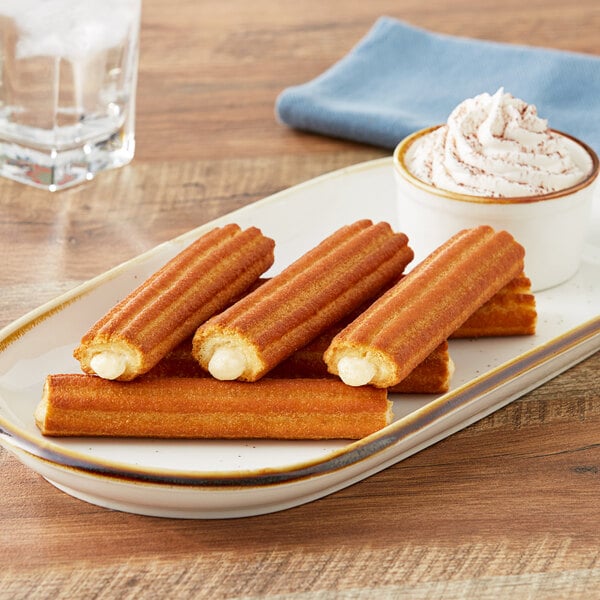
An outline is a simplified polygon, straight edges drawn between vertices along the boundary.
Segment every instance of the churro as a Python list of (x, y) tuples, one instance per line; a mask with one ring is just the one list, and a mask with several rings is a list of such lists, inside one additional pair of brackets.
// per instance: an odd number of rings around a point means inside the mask
[(113, 308), (86, 333), (74, 353), (84, 372), (108, 379), (130, 380), (146, 372), (179, 343), (192, 334), (201, 323), (236, 300), (274, 263), (274, 242), (254, 226), (242, 231), (238, 225), (231, 224), (210, 231), (188, 246)]
[(537, 313), (535, 297), (531, 290), (531, 281), (523, 274), (513, 279), (471, 315), (456, 331), (452, 333), (451, 338), (482, 337), (496, 337), (522, 335), (532, 335), (536, 332), (537, 318)]
[(193, 354), (203, 368), (217, 379), (227, 380), (256, 381), (294, 352), (308, 343), (391, 282), (397, 279), (414, 256), (403, 233), (394, 233), (388, 223), (373, 224), (370, 220), (362, 220), (341, 228), (274, 277), (224, 311), (201, 325), (194, 335)]
[[(443, 342), (404, 379), (387, 391), (395, 393), (439, 394), (448, 391), (454, 367), (447, 342)], [(335, 333), (329, 330), (327, 332), (293, 354), (266, 374), (266, 378), (308, 379), (335, 378), (328, 371), (322, 355)], [(142, 377), (148, 379), (175, 377), (210, 377), (193, 357), (191, 339), (185, 341), (172, 351), (152, 369)]]
[(450, 388), (451, 380), (455, 370), (455, 366), (449, 350), (449, 345), (447, 341), (443, 341), (421, 362), (401, 380), (398, 383), (387, 388), (389, 393), (412, 394), (441, 394), (447, 392)]
[(410, 373), (440, 343), (445, 340), (479, 308), (504, 286), (523, 272), (524, 249), (505, 231), (495, 232), (490, 226), (482, 226), (461, 231), (436, 250), (335, 337), (324, 354), (324, 359), (330, 372), (337, 375), (348, 385), (357, 386), (369, 384), (388, 388), (395, 385)]
[(210, 378), (173, 378), (124, 382), (106, 380), (85, 374), (65, 374), (47, 376), (42, 399), (35, 412), (36, 423), (45, 436), (95, 436), (181, 438), (359, 439), (389, 424), (392, 419), (392, 404), (387, 398), (387, 391), (373, 388), (351, 389), (338, 380), (303, 379), (289, 380), (267, 379), (251, 384), (239, 382), (223, 382)]

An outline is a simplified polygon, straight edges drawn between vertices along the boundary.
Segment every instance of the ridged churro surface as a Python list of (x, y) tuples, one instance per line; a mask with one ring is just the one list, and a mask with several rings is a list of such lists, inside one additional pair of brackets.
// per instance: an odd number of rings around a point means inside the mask
[(126, 368), (117, 379), (130, 380), (152, 368), (159, 360), (184, 339), (193, 334), (198, 325), (239, 298), (274, 261), (274, 242), (254, 227), (242, 231), (238, 225), (232, 224), (210, 231), (187, 247), (118, 304), (93, 326), (83, 337), (74, 354), (87, 374), (96, 372), (91, 364), (94, 356), (108, 351), (126, 359)]
[(339, 365), (342, 358), (350, 359), (346, 364), (352, 365), (364, 359), (374, 371), (368, 382), (379, 387), (390, 387), (396, 385), (440, 343), (445, 340), (479, 308), (504, 286), (523, 272), (524, 249), (505, 231), (496, 232), (489, 226), (481, 226), (460, 232), (435, 251), (334, 338), (324, 355), (329, 371), (339, 375)]
[(522, 274), (512, 280), (476, 311), (450, 336), (454, 338), (477, 337), (495, 337), (519, 335), (531, 335), (535, 333), (537, 322), (537, 313), (535, 297), (532, 292), (530, 279)]
[(388, 283), (398, 278), (414, 256), (404, 234), (393, 232), (389, 224), (361, 220), (338, 230), (287, 268), (221, 314), (217, 315), (199, 327), (194, 337), (193, 352), (195, 357), (204, 368), (211, 372), (210, 363), (216, 349), (235, 347), (244, 357), (243, 372), (234, 378), (246, 381), (256, 381), (275, 366), (374, 295)]
[(82, 373), (47, 376), (43, 397), (36, 411), (36, 423), (44, 435), (59, 436), (95, 436), (185, 438), (359, 439), (389, 424), (393, 415), (386, 391), (372, 388), (353, 389), (336, 380), (265, 380), (250, 384), (238, 382), (222, 382), (209, 378), (173, 378), (127, 382), (109, 381)]

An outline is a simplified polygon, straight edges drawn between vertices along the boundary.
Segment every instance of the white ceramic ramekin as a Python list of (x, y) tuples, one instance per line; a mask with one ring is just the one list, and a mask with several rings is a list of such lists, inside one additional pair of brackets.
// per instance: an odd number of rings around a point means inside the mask
[(436, 129), (440, 125), (415, 132), (399, 143), (394, 152), (394, 162), (400, 230), (409, 236), (411, 246), (415, 252), (415, 264), (461, 229), (487, 224), (498, 230), (508, 230), (525, 249), (525, 272), (532, 282), (532, 290), (538, 291), (552, 287), (564, 282), (574, 275), (579, 266), (590, 216), (595, 186), (599, 170), (599, 160), (595, 152), (583, 142), (558, 131), (567, 141), (576, 160), (589, 165), (587, 154), (592, 160), (592, 169), (588, 176), (578, 184), (560, 191), (531, 197), (493, 198), (465, 195), (439, 189), (418, 179), (407, 170), (405, 159), (415, 141)]

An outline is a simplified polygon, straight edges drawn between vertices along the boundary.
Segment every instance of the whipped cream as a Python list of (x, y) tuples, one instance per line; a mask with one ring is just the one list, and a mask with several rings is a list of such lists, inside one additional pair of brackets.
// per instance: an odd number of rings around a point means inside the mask
[(584, 179), (592, 170), (592, 161), (589, 155), (575, 161), (568, 139), (549, 130), (547, 120), (538, 117), (536, 107), (512, 96), (501, 88), (493, 95), (485, 93), (464, 101), (452, 111), (446, 124), (415, 141), (405, 157), (406, 167), (417, 178), (438, 188), (463, 194), (490, 197), (511, 197), (540, 195), (568, 188)]

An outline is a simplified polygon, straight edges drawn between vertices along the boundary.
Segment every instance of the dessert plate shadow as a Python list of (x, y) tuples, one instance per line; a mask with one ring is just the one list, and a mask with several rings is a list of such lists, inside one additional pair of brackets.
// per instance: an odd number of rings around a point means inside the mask
[(154, 516), (185, 518), (231, 518), (263, 514), (287, 509), (322, 497), (357, 482), (400, 461), (480, 419), (512, 401), (600, 349), (600, 244), (593, 246), (600, 233), (594, 229), (584, 263), (576, 276), (565, 284), (537, 294), (538, 331), (535, 336), (496, 339), (452, 340), (449, 351), (457, 367), (450, 392), (441, 396), (393, 395), (395, 419), (389, 426), (359, 441), (153, 440), (82, 438), (44, 438), (36, 427), (33, 416), (47, 373), (80, 372), (71, 352), (85, 331), (105, 312), (186, 245), (212, 227), (235, 221), (243, 227), (254, 225), (276, 240), (276, 261), (268, 276), (277, 272), (342, 225), (363, 218), (387, 221), (402, 231), (402, 217), (396, 214), (392, 158), (383, 158), (330, 173), (274, 195), (193, 230), (116, 267), (22, 317), (0, 332), (0, 443), (18, 459), (60, 489), (77, 498), (107, 508)]

